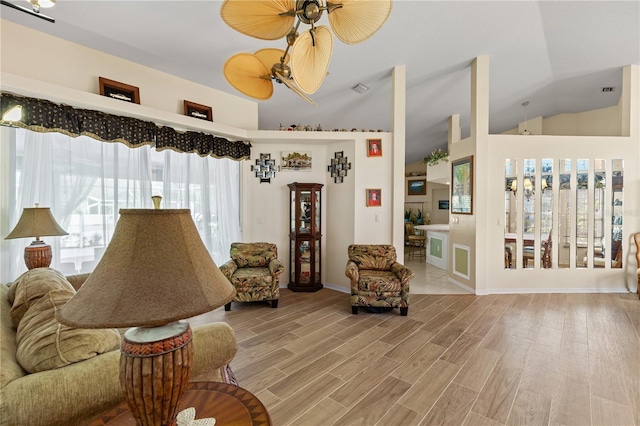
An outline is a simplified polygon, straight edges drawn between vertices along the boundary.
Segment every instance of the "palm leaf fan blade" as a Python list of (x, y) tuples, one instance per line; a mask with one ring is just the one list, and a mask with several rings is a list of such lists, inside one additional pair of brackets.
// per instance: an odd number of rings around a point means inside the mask
[(295, 0), (225, 0), (221, 7), (220, 12), (222, 18), (230, 27), (243, 34), (260, 39), (267, 40), (275, 40), (284, 37), (292, 29), (296, 16), (280, 15), (295, 9)]
[(285, 77), (278, 73), (276, 73), (276, 77), (284, 84), (290, 89), (312, 105), (317, 106), (315, 102), (299, 89), (290, 81)]
[(273, 93), (273, 84), (270, 78), (271, 74), (269, 69), (267, 69), (260, 59), (254, 55), (249, 53), (239, 53), (228, 59), (224, 66), (224, 75), (228, 82), (236, 89), (246, 95), (261, 100), (269, 99)]
[[(280, 63), (280, 59), (282, 58), (285, 53), (285, 51), (281, 49), (271, 48), (264, 48), (266, 49), (261, 49), (255, 52), (255, 56), (269, 69), (276, 63)], [(287, 64), (289, 60), (289, 54), (285, 58), (283, 63)]]
[(327, 74), (332, 51), (332, 34), (328, 27), (324, 26), (320, 26), (312, 30), (306, 31), (298, 37), (293, 45), (290, 65), (293, 78), (299, 89), (308, 94), (315, 93), (322, 83)]
[(391, 0), (340, 0), (342, 7), (334, 10), (328, 14), (330, 24), (337, 38), (347, 44), (356, 44), (368, 39), (385, 23), (391, 11)]

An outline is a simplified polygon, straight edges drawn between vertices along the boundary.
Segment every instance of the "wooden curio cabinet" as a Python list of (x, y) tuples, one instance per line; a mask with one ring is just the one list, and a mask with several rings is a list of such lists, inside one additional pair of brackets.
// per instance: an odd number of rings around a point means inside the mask
[(299, 183), (295, 182), (288, 185), (290, 189), (290, 275), (288, 287), (291, 291), (314, 292), (323, 288), (321, 281), (321, 189), (324, 184), (312, 183)]

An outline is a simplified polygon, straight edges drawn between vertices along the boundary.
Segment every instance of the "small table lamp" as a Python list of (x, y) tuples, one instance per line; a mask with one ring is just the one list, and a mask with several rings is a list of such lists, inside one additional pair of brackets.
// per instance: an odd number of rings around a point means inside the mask
[(24, 208), (21, 216), (15, 227), (4, 239), (11, 239), (33, 237), (37, 238), (29, 246), (25, 247), (24, 258), (26, 265), (29, 270), (41, 267), (50, 267), (52, 256), (51, 246), (40, 240), (40, 236), (57, 236), (68, 235), (68, 233), (61, 228), (52, 215), (49, 207), (38, 207), (37, 203), (34, 208)]
[(58, 321), (69, 326), (83, 328), (133, 327), (125, 333), (121, 347), (120, 382), (130, 409), (138, 425), (175, 425), (179, 403), (188, 384), (192, 363), (191, 329), (188, 323), (180, 320), (207, 312), (226, 304), (235, 296), (235, 289), (218, 268), (203, 244), (188, 209), (122, 209), (112, 239), (97, 267), (76, 294), (58, 312)]

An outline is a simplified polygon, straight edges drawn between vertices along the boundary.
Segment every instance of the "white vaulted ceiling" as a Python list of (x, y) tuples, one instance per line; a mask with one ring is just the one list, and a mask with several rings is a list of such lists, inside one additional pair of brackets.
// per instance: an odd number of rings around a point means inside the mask
[[(415, 1), (395, 0), (388, 21), (372, 38), (360, 44), (347, 45), (335, 39), (329, 73), (320, 89), (311, 96), (318, 106), (310, 105), (282, 85), (276, 85), (272, 99), (259, 102), (259, 129), (276, 129), (282, 124), (322, 125), (323, 129), (391, 129), (391, 70), (396, 65), (406, 65), (407, 86), (406, 163), (419, 161), (433, 149), (446, 147), (448, 116), (459, 113), (464, 137), (469, 133), (470, 88), (470, 63), (478, 55), (490, 55), (490, 132), (497, 133), (516, 127), (524, 119), (523, 101), (530, 101), (527, 112), (529, 118), (567, 112), (577, 112), (615, 105), (620, 97), (622, 66), (640, 63), (640, 1)], [(58, 0), (55, 7), (42, 11), (57, 21), (53, 24), (3, 6), (0, 11), (3, 18), (148, 66), (227, 92), (243, 96), (229, 85), (222, 74), (223, 63), (233, 54), (269, 47), (285, 48), (284, 40), (263, 41), (240, 34), (226, 25), (219, 16), (221, 1), (80, 1)], [(371, 88), (361, 95), (349, 88), (360, 82)], [(607, 86), (616, 87), (613, 93), (603, 93), (601, 89)], [(11, 0), (15, 3), (28, 6), (25, 0)], [(328, 26), (326, 15), (320, 22)]]

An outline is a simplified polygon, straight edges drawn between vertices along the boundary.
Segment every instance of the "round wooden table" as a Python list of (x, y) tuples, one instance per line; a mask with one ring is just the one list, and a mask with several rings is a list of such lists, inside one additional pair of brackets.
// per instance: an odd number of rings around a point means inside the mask
[[(237, 386), (225, 383), (215, 382), (195, 382), (190, 384), (180, 404), (180, 410), (193, 406), (196, 410), (196, 419), (211, 417), (216, 419), (216, 426), (232, 425), (237, 426), (271, 426), (271, 420), (265, 407), (255, 396), (248, 391)], [(89, 426), (100, 426), (135, 425), (135, 421), (128, 409), (126, 401), (115, 408), (104, 413), (92, 422)]]

